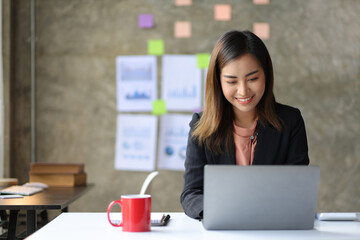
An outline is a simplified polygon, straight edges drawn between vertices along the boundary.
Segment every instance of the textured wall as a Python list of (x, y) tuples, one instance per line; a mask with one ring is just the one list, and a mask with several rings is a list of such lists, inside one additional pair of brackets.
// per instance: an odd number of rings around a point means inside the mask
[[(210, 52), (217, 38), (226, 31), (234, 29), (252, 29), (253, 22), (269, 22), (272, 36), (265, 42), (272, 56), (275, 70), (275, 93), (278, 101), (300, 108), (305, 120), (309, 143), (311, 163), (321, 166), (321, 174), (318, 211), (360, 211), (360, 160), (360, 127), (358, 122), (360, 115), (360, 5), (359, 0), (304, 0), (294, 1), (272, 0), (269, 6), (255, 6), (251, 0), (239, 1), (194, 0), (192, 7), (176, 7), (173, 0), (106, 0), (102, 1), (92, 0), (36, 0), (37, 55), (36, 60), (37, 82), (37, 161), (72, 162), (85, 162), (89, 182), (96, 183), (96, 187), (70, 207), (70, 211), (105, 211), (108, 203), (122, 194), (138, 192), (147, 173), (119, 171), (114, 171), (114, 156), (116, 121), (115, 60), (116, 55), (134, 55), (147, 54), (147, 40), (153, 38), (165, 39), (165, 54), (193, 54), (201, 52)], [(162, 171), (151, 186), (154, 211), (181, 211), (179, 200), (183, 182), (182, 172)], [(213, 6), (217, 3), (229, 3), (233, 6), (231, 22), (217, 22), (213, 20)], [(174, 39), (173, 26), (175, 21), (192, 21), (192, 37), (188, 39)], [(155, 28), (146, 30), (137, 28), (137, 16), (142, 13), (154, 14)]]
[(2, 51), (3, 73), (2, 77), (3, 81), (3, 87), (4, 117), (3, 121), (4, 123), (4, 150), (3, 154), (4, 160), (4, 169), (0, 168), (0, 172), (3, 172), (3, 177), (8, 178), (10, 175), (10, 130), (10, 0), (2, 0)]
[[(29, 43), (30, 27), (29, 18), (30, 20), (30, 1), (13, 0), (6, 3), (10, 5), (10, 54), (9, 58), (10, 66), (10, 121), (9, 125), (10, 131), (10, 176), (18, 178), (20, 183), (26, 181), (28, 177), (29, 168), (29, 164), (31, 160), (31, 144), (30, 137), (31, 132), (30, 121), (30, 92), (31, 88), (30, 79), (30, 47)], [(6, 21), (7, 19), (2, 19)]]

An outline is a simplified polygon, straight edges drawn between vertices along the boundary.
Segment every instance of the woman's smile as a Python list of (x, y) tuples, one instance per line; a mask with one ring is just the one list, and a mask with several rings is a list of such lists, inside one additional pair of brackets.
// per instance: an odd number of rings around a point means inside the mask
[(244, 98), (234, 98), (241, 104), (245, 104), (243, 105), (250, 103), (254, 98), (254, 96), (250, 96), (252, 97)]

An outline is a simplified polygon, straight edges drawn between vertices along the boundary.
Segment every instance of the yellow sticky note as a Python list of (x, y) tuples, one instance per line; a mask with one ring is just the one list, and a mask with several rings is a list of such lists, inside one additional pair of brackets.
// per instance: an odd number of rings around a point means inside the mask
[(264, 39), (269, 39), (270, 37), (270, 27), (268, 23), (254, 23), (253, 26), (253, 33), (257, 35), (259, 38)]
[(153, 104), (153, 108), (152, 113), (155, 115), (160, 115), (165, 114), (167, 113), (166, 106), (166, 102), (163, 100), (155, 100), (154, 102), (153, 100), (152, 106)]
[(197, 60), (197, 67), (201, 69), (206, 69), (208, 67), (210, 59), (210, 54), (208, 53), (199, 53), (201, 54), (196, 54)]
[(152, 39), (148, 41), (148, 54), (151, 55), (163, 55), (164, 53), (164, 41), (160, 39)]
[(231, 19), (231, 5), (225, 4), (216, 4), (214, 7), (214, 19), (220, 21), (230, 21)]
[(191, 35), (191, 23), (186, 21), (177, 21), (176, 23), (175, 21), (174, 32), (174, 36), (177, 38), (189, 38)]
[(192, 0), (175, 0), (175, 5), (178, 6), (188, 6), (192, 4)]
[(270, 3), (270, 0), (253, 0), (253, 3), (256, 5), (266, 5)]

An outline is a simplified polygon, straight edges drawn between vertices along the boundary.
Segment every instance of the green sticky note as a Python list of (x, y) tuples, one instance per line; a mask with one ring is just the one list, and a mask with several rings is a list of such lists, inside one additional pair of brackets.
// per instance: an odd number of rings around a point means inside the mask
[(152, 106), (153, 104), (153, 108), (152, 113), (155, 115), (160, 115), (165, 114), (167, 113), (166, 106), (166, 102), (163, 100), (155, 100), (154, 102), (153, 100)]
[(163, 55), (164, 53), (164, 41), (160, 39), (152, 39), (148, 41), (148, 54), (151, 55)]
[(197, 58), (197, 67), (201, 69), (206, 69), (208, 67), (210, 59), (210, 54), (206, 53), (199, 53), (201, 54), (196, 54)]

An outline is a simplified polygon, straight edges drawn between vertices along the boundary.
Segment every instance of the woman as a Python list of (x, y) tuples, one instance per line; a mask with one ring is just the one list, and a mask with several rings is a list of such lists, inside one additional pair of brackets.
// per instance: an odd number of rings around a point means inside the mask
[(266, 165), (309, 165), (307, 141), (304, 122), (299, 109), (277, 103), (273, 91), (273, 70), (271, 58), (264, 43), (254, 34), (248, 31), (230, 31), (221, 36), (213, 50), (209, 65), (206, 84), (205, 105), (203, 113), (194, 113), (191, 123), (185, 162), (184, 187), (181, 197), (181, 203), (186, 214), (192, 218), (201, 219), (203, 214), (203, 191), (204, 165), (209, 164)]

